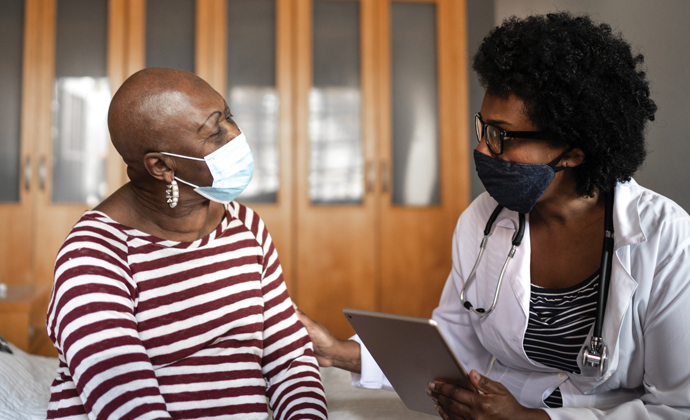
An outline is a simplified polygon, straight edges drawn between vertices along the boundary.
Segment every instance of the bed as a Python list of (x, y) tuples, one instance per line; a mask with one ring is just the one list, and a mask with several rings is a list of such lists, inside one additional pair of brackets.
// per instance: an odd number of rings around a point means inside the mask
[(12, 354), (0, 350), (0, 420), (32, 420), (37, 419), (44, 420), (46, 416), (46, 410), (50, 395), (50, 385), (56, 374), (58, 363), (57, 358), (53, 358), (28, 354), (10, 343), (6, 345)]
[[(50, 394), (50, 386), (56, 373), (58, 359), (27, 354), (9, 342), (7, 346), (13, 354), (0, 351), (0, 420), (42, 420), (46, 418), (46, 409)], [(321, 370), (329, 408), (329, 418), (333, 420), (368, 420), (399, 419), (403, 420), (432, 419), (436, 417), (408, 410), (395, 393), (381, 390), (363, 390), (350, 387), (350, 373), (334, 368), (323, 368)]]

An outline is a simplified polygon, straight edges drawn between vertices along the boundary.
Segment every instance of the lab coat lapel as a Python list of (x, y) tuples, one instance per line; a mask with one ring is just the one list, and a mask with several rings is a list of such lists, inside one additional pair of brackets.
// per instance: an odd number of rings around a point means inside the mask
[[(616, 187), (614, 205), (614, 256), (612, 260), (612, 267), (608, 298), (606, 306), (602, 332), (604, 340), (608, 347), (608, 364), (604, 376), (600, 378), (587, 378), (580, 375), (572, 377), (574, 383), (583, 393), (588, 394), (611, 377), (616, 372), (620, 355), (619, 340), (623, 322), (637, 287), (637, 282), (630, 273), (630, 245), (638, 244), (647, 241), (641, 226), (638, 208), (639, 195), (633, 194), (630, 187), (638, 186), (633, 179), (630, 183), (620, 184)], [(578, 358), (578, 364), (582, 370), (582, 349)], [(592, 336), (593, 326), (585, 343), (589, 343)]]

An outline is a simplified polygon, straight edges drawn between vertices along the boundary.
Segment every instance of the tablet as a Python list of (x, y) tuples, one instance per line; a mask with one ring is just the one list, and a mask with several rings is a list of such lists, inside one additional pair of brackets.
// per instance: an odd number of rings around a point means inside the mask
[(476, 392), (470, 381), (467, 373), (444, 337), (436, 322), (431, 319), (405, 316), (346, 308), (342, 311), (406, 406), (411, 410), (439, 416), (432, 399), (425, 393), (430, 381), (435, 380), (455, 384), (463, 388)]

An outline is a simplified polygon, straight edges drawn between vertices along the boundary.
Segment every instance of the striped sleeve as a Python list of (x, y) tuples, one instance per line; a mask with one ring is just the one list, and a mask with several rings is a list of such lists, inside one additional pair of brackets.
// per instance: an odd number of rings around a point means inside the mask
[(110, 225), (87, 217), (82, 219), (70, 233), (58, 255), (55, 268), (55, 282), (47, 319), (48, 332), (59, 353), (60, 365), (58, 375), (51, 388), (48, 418), (84, 418), (86, 413), (91, 419), (170, 419), (151, 362), (139, 337), (134, 312), (137, 293), (127, 263), (127, 247), (125, 235)]
[(297, 317), (283, 278), (282, 269), (272, 239), (260, 217), (249, 208), (236, 204), (236, 209), (239, 217), (251, 231), (263, 251), (262, 268), (262, 290), (264, 302), (264, 350), (262, 364), (262, 370), (267, 382), (270, 405), (275, 420), (294, 419), (327, 419), (327, 407), (324, 390), (321, 381), (319, 368), (313, 352), (313, 345), (306, 330)]

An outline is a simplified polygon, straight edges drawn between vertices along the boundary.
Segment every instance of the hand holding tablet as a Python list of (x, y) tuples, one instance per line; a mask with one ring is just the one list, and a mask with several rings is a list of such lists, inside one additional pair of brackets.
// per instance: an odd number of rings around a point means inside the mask
[(447, 342), (435, 321), (428, 319), (381, 313), (347, 308), (342, 311), (406, 406), (412, 410), (430, 414), (438, 415), (435, 405), (426, 392), (429, 382), (434, 380), (449, 383), (476, 392), (464, 368)]

